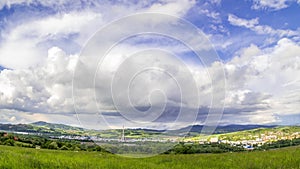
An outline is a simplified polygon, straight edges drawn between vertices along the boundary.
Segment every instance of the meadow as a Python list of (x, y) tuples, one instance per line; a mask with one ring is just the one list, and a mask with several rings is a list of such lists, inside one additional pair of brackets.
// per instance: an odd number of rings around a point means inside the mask
[(206, 154), (191, 154), (187, 155), (181, 154), (174, 154), (160, 155), (148, 158), (129, 158), (101, 152), (90, 152), (80, 151), (78, 152), (70, 151), (35, 149), (24, 148), (18, 147), (0, 146), (0, 168), (9, 169), (50, 168), (59, 168), (70, 169), (74, 168), (103, 169), (148, 169), (152, 168), (163, 169), (174, 169), (211, 168), (218, 168), (257, 169), (261, 168), (264, 169), (274, 169), (278, 168), (291, 169), (300, 169), (300, 147), (291, 147), (267, 151), (244, 152), (236, 153)]

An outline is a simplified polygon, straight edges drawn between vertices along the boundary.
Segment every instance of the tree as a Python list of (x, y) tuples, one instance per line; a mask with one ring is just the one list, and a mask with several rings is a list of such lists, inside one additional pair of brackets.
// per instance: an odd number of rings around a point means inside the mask
[(53, 141), (54, 142), (52, 142), (48, 145), (48, 149), (58, 149), (58, 144), (57, 143)]

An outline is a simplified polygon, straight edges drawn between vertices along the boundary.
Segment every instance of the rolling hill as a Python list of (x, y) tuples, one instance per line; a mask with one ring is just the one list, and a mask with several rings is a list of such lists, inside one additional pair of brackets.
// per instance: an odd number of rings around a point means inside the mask
[[(122, 134), (122, 129), (113, 129), (97, 131), (98, 130), (91, 130), (78, 127), (75, 127), (63, 124), (47, 123), (48, 122), (39, 121), (29, 124), (0, 124), (0, 130), (10, 132), (19, 132), (36, 133), (48, 135), (65, 135), (94, 136), (98, 136), (106, 138), (117, 138)], [(245, 137), (249, 135), (254, 135), (258, 132), (262, 133), (271, 132), (288, 132), (297, 130), (300, 130), (300, 127), (294, 126), (280, 126), (256, 125), (229, 125), (225, 126), (218, 126), (215, 131), (214, 135), (235, 137)], [(200, 134), (203, 127), (202, 125), (193, 125), (195, 126), (190, 126), (180, 129), (164, 133), (164, 130), (144, 129), (140, 128), (134, 129), (126, 129), (125, 132), (126, 137), (131, 138), (145, 138), (153, 136), (175, 136), (182, 133), (190, 129), (188, 136), (197, 136)]]

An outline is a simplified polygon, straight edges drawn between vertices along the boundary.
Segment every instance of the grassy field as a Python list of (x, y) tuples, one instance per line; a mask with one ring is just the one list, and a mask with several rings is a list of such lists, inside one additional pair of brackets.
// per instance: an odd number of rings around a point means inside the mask
[(4, 146), (0, 146), (0, 168), (6, 169), (37, 168), (70, 168), (109, 169), (148, 169), (152, 168), (165, 169), (171, 169), (212, 168), (233, 168), (254, 169), (258, 168), (267, 169), (274, 169), (278, 168), (283, 169), (300, 169), (300, 147), (291, 147), (282, 149), (260, 152), (227, 153), (225, 154), (204, 154), (182, 155), (161, 155), (149, 158), (142, 158), (138, 159), (121, 157), (116, 155), (107, 154), (96, 152), (79, 152), (50, 150), (41, 150)]

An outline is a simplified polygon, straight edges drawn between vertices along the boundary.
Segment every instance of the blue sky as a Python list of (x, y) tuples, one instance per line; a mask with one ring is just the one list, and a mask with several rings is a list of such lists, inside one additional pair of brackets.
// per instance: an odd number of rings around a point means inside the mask
[[(247, 0), (243, 1), (224, 0), (222, 1), (196, 1), (190, 9), (186, 11), (185, 15), (180, 16), (191, 22), (207, 34), (220, 35), (222, 41), (228, 41), (232, 40), (236, 42), (240, 40), (240, 38), (247, 37), (242, 40), (242, 45), (240, 41), (237, 47), (236, 43), (227, 48), (221, 49), (218, 50), (220, 57), (225, 60), (232, 57), (234, 53), (240, 48), (248, 46), (253, 43), (259, 46), (268, 45), (275, 45), (276, 42), (264, 44), (264, 39), (271, 37), (268, 34), (258, 34), (247, 28), (233, 25), (228, 20), (228, 15), (232, 14), (242, 19), (249, 20), (257, 18), (259, 22), (259, 25), (268, 25), (274, 29), (291, 30), (298, 32), (299, 24), (300, 24), (297, 17), (300, 9), (299, 4), (295, 1), (284, 1), (287, 7), (282, 7), (282, 9), (276, 9), (267, 5), (260, 8), (262, 9), (252, 9), (256, 1)], [(107, 6), (112, 6), (123, 5), (125, 8), (135, 3), (133, 1), (128, 3), (116, 1), (114, 2), (104, 1), (100, 2), (94, 1), (78, 1), (75, 3), (68, 1), (63, 1), (59, 4), (36, 1), (25, 1), (22, 3), (12, 3), (2, 4), (2, 8), (0, 12), (0, 32), (6, 31), (20, 24), (56, 15), (78, 11), (85, 11), (87, 10), (96, 12), (101, 11)], [(71, 48), (65, 43), (72, 43), (73, 37), (77, 34), (69, 34), (68, 37), (62, 37), (54, 40), (50, 38), (47, 42), (47, 48), (52, 45), (64, 48)], [(137, 3), (139, 8), (146, 8), (152, 4), (159, 3), (163, 4), (167, 2), (154, 1), (152, 2)], [(72, 53), (79, 52), (77, 44), (74, 45), (76, 49), (64, 49)], [(275, 3), (278, 1), (270, 1), (269, 3)], [(105, 15), (109, 15), (108, 11)], [(273, 38), (280, 39), (277, 37), (272, 37)], [(130, 15), (131, 13), (126, 14)]]
[[(146, 1), (80, 1), (62, 0), (55, 3), (42, 0), (23, 0), (19, 1), (0, 1), (0, 122), (9, 123), (26, 123), (41, 120), (75, 125), (79, 125), (73, 103), (72, 88), (72, 76), (82, 51), (96, 32), (106, 25), (125, 16), (146, 12), (150, 12), (166, 14), (187, 20), (203, 32), (215, 49), (220, 58), (220, 62), (210, 65), (204, 65), (195, 57), (195, 53), (189, 50), (178, 41), (170, 40), (156, 36), (138, 36), (120, 44), (108, 55), (102, 72), (104, 76), (98, 78), (103, 83), (109, 81), (124, 59), (139, 50), (150, 48), (161, 48), (176, 54), (190, 69), (199, 91), (198, 119), (193, 122), (204, 125), (207, 111), (211, 99), (210, 87), (213, 80), (217, 89), (226, 91), (226, 97), (219, 101), (224, 103), (224, 112), (220, 124), (296, 124), (295, 120), (300, 116), (300, 79), (297, 75), (300, 71), (300, 24), (299, 20), (300, 6), (300, 0), (248, 0), (178, 1), (174, 0)], [(157, 77), (161, 74), (146, 74), (142, 81), (148, 83), (136, 82), (144, 87), (145, 91), (149, 91), (157, 89), (166, 90), (167, 102), (165, 113), (174, 114), (178, 108), (178, 95), (172, 93), (175, 89), (171, 82), (164, 82)], [(110, 94), (110, 87), (100, 83), (95, 90), (99, 95), (98, 108), (105, 110), (104, 116), (108, 117), (112, 127), (120, 123), (127, 123), (118, 116), (109, 116), (109, 112), (116, 114)], [(138, 66), (151, 63), (156, 66), (160, 66), (173, 73), (179, 80), (183, 76), (180, 68), (176, 67), (175, 62), (162, 63), (164, 59), (146, 61), (145, 59), (132, 61)], [(98, 114), (100, 110), (88, 104), (93, 98), (79, 95), (78, 105), (86, 105), (78, 109), (86, 113)], [(136, 102), (136, 107), (145, 107), (149, 104), (148, 95), (137, 89), (132, 97)], [(169, 126), (167, 118), (163, 124), (154, 121), (148, 125), (154, 128), (158, 126), (162, 128)], [(220, 76), (219, 67), (222, 66), (228, 86), (222, 86)], [(118, 31), (133, 29), (142, 23), (133, 22), (123, 27)], [(153, 107), (159, 107), (161, 100), (153, 96)], [(196, 108), (187, 106), (185, 110), (193, 110)], [(178, 126), (188, 125), (183, 122), (178, 122)], [(89, 88), (80, 88), (82, 94)], [(165, 23), (169, 21), (160, 20), (156, 18), (158, 22)], [(167, 54), (162, 54), (161, 58), (168, 58)], [(81, 117), (91, 121), (91, 117)], [(91, 127), (97, 126), (99, 119)], [(128, 122), (127, 126), (136, 126)], [(112, 40), (115, 33), (111, 31)], [(155, 84), (153, 89), (149, 84)], [(161, 117), (159, 121), (164, 121)]]

